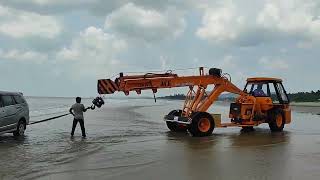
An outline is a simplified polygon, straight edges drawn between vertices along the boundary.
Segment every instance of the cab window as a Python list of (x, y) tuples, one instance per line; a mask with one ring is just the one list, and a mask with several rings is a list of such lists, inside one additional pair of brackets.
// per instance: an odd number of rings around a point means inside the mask
[(278, 104), (280, 103), (280, 100), (276, 90), (274, 84), (271, 84), (270, 86), (271, 98), (273, 102), (273, 103)]
[(250, 92), (248, 93), (256, 97), (268, 97), (270, 96), (269, 87), (268, 83), (248, 83), (245, 89), (245, 92)]
[(289, 99), (285, 90), (282, 84), (280, 83), (276, 83), (275, 86), (277, 89), (282, 102), (283, 103), (289, 103)]

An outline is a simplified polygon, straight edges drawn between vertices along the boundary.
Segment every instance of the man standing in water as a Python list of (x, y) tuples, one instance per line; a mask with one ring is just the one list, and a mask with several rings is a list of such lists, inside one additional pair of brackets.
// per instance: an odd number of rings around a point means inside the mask
[(77, 97), (76, 99), (76, 103), (73, 105), (72, 106), (69, 111), (74, 117), (72, 128), (71, 135), (72, 138), (74, 136), (74, 132), (78, 122), (80, 123), (82, 133), (82, 137), (86, 138), (86, 135), (84, 123), (84, 119), (83, 112), (85, 112), (91, 107), (85, 108), (83, 104), (81, 104), (81, 97)]

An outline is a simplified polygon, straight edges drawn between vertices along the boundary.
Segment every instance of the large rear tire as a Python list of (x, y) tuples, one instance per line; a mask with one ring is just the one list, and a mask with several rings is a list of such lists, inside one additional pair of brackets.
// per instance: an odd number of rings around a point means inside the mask
[(189, 127), (189, 131), (193, 136), (200, 137), (208, 136), (212, 135), (212, 133), (215, 127), (215, 123), (213, 118), (209, 113), (203, 112), (196, 112), (192, 117), (192, 122)]
[[(184, 125), (180, 124), (176, 122), (174, 122), (166, 121), (167, 127), (171, 130), (169, 131), (176, 132), (185, 132), (187, 131), (187, 127)], [(168, 115), (181, 116), (182, 112), (181, 110), (175, 110), (171, 111)]]
[(271, 131), (274, 132), (278, 132), (283, 131), (285, 123), (285, 119), (283, 111), (281, 109), (277, 109), (275, 110), (274, 110), (270, 113), (269, 118), (269, 126)]

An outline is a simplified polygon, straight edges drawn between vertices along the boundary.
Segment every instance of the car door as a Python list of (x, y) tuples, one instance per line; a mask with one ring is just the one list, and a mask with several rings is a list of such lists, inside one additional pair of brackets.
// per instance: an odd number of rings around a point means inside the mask
[(15, 106), (15, 102), (11, 95), (2, 95), (1, 97), (3, 105), (4, 106), (3, 109), (5, 115), (3, 119), (3, 124), (2, 129), (5, 130), (9, 130), (15, 128), (17, 119), (16, 115), (17, 111), (16, 107)]

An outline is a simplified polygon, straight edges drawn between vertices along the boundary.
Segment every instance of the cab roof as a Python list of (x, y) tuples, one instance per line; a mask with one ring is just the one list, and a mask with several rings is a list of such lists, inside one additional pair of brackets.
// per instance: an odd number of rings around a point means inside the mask
[(247, 81), (248, 82), (282, 82), (282, 79), (276, 78), (262, 77), (256, 77), (252, 78), (248, 78)]

